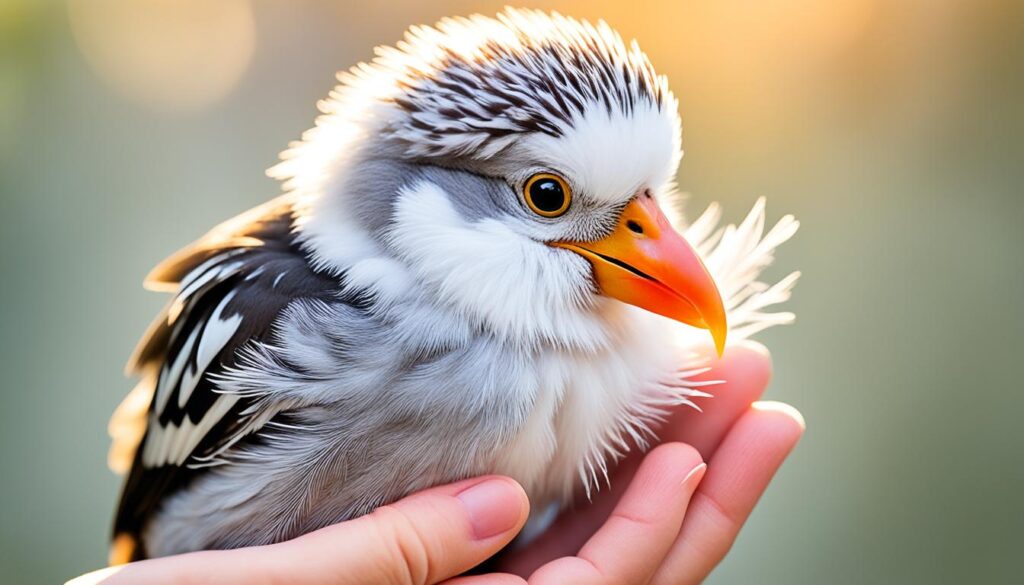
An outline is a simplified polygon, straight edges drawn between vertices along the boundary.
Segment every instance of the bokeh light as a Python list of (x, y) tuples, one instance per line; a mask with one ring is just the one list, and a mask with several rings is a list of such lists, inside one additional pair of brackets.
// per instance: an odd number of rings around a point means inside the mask
[(250, 64), (255, 49), (256, 33), (253, 12), (248, 0), (150, 0), (71, 0), (68, 5), (71, 26), (77, 45), (93, 69), (118, 92), (147, 106), (175, 110), (195, 109), (217, 102), (234, 88)]

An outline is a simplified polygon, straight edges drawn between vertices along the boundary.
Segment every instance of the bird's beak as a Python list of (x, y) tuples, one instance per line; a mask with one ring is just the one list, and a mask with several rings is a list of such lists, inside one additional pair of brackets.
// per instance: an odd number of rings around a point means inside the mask
[(689, 325), (710, 330), (719, 355), (723, 353), (727, 331), (726, 313), (717, 286), (695, 251), (671, 225), (653, 198), (641, 193), (629, 203), (622, 213), (615, 230), (605, 238), (591, 242), (556, 242), (551, 245), (577, 252), (591, 263), (595, 279), (602, 294)]

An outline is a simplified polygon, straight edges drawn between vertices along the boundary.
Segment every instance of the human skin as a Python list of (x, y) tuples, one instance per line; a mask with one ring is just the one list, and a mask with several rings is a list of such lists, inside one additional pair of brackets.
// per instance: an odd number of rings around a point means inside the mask
[(456, 577), (497, 553), (515, 537), (527, 519), (530, 505), (522, 488), (508, 477), (486, 476), (425, 490), (364, 516), (278, 544), (225, 551), (207, 551), (144, 561), (89, 573), (71, 581), (66, 585), (263, 584), (285, 585), (412, 584), (492, 585), (519, 584), (613, 583), (671, 585), (699, 584), (725, 556), (763, 491), (804, 431), (804, 420), (792, 406), (773, 402), (757, 402), (771, 377), (771, 359), (763, 346), (749, 342), (728, 348), (702, 378), (729, 380), (713, 388), (715, 397), (702, 402), (703, 413), (687, 408), (677, 409), (658, 433), (662, 444), (645, 454), (635, 451), (617, 466), (608, 489), (562, 513), (549, 530), (527, 546), (501, 555), (493, 573)]

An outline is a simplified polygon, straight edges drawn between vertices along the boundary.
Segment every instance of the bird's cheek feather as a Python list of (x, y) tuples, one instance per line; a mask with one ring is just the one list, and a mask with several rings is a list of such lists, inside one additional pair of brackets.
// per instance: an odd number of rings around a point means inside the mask
[(641, 193), (631, 201), (623, 211), (615, 230), (603, 239), (591, 242), (557, 242), (551, 245), (577, 252), (589, 261), (601, 293), (624, 302), (696, 327), (710, 330), (719, 354), (724, 350), (727, 328), (726, 315), (721, 296), (714, 281), (696, 252), (671, 225), (653, 198)]

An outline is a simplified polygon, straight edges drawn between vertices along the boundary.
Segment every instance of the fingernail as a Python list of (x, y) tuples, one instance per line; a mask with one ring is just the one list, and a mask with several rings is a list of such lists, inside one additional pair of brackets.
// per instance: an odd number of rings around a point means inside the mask
[(794, 407), (785, 403), (774, 401), (758, 401), (751, 404), (755, 410), (779, 412), (788, 416), (794, 420), (802, 429), (806, 430), (806, 422), (802, 414)]
[(707, 467), (706, 463), (702, 463), (692, 469), (683, 480), (682, 485), (685, 489), (692, 489), (696, 487), (702, 479), (705, 474)]
[(463, 506), (470, 520), (475, 539), (482, 540), (498, 535), (514, 528), (518, 523), (522, 514), (519, 490), (509, 481), (498, 479), (489, 479), (468, 488), (456, 496)]

